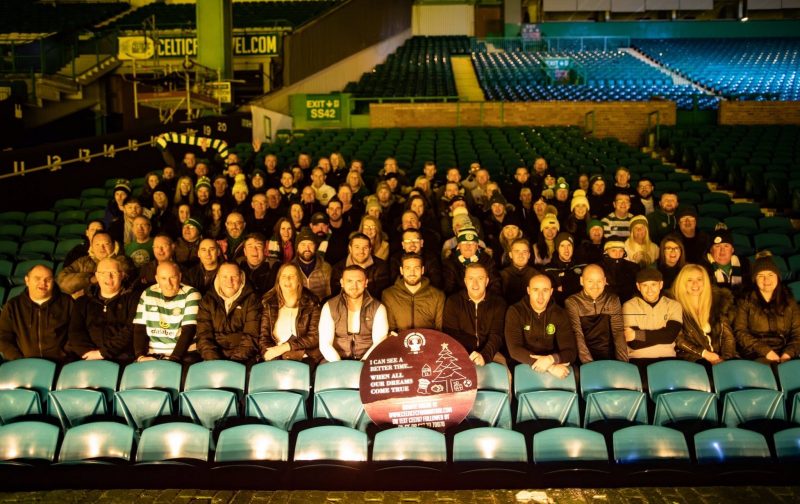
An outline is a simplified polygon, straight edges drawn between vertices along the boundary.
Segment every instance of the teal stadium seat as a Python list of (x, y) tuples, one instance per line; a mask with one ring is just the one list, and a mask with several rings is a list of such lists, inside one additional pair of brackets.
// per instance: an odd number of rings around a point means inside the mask
[(695, 435), (695, 458), (699, 464), (725, 464), (735, 462), (766, 462), (770, 460), (770, 451), (764, 436), (758, 433), (742, 429), (728, 428), (718, 428), (704, 431)]
[(222, 463), (239, 465), (248, 462), (280, 461), (284, 462), (288, 460), (289, 450), (289, 436), (286, 431), (271, 426), (255, 424), (237, 426), (226, 429), (221, 432), (215, 449), (215, 463)]
[(613, 441), (614, 459), (617, 464), (637, 464), (645, 462), (656, 462), (675, 461), (690, 462), (691, 456), (686, 441), (682, 433), (676, 430), (660, 426), (646, 425), (637, 425), (618, 430), (613, 435)]
[(95, 422), (74, 427), (66, 431), (59, 453), (58, 464), (97, 464), (126, 463), (131, 461), (134, 447), (134, 431), (130, 426), (114, 422), (107, 422)]
[(136, 464), (175, 465), (192, 465), (208, 461), (211, 438), (210, 431), (199, 425), (181, 422), (172, 422), (149, 427), (142, 432), (136, 453)]
[(0, 465), (33, 465), (54, 462), (60, 438), (60, 431), (58, 427), (49, 423), (32, 421), (23, 421), (0, 426)]

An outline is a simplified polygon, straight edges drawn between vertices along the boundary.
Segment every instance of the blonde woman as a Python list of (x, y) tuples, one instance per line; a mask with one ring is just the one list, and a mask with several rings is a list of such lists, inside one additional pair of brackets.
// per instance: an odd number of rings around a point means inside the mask
[(676, 338), (676, 352), (678, 357), (687, 360), (712, 365), (735, 357), (735, 341), (730, 321), (733, 305), (733, 297), (729, 290), (714, 288), (704, 267), (694, 264), (687, 264), (679, 272), (672, 287), (674, 298), (681, 304), (683, 311), (683, 327)]
[(389, 245), (387, 237), (382, 231), (380, 220), (367, 214), (362, 219), (359, 228), (359, 232), (365, 234), (370, 240), (373, 255), (385, 261), (388, 261), (389, 251)]
[(181, 204), (188, 204), (193, 207), (195, 201), (195, 197), (193, 187), (193, 183), (191, 177), (187, 176), (183, 176), (178, 179), (173, 200), (173, 206), (176, 207)]
[(648, 221), (645, 216), (640, 215), (632, 218), (630, 222), (630, 235), (625, 241), (625, 249), (627, 260), (639, 264), (640, 268), (649, 266), (657, 261), (659, 256), (659, 247), (650, 241), (649, 234)]

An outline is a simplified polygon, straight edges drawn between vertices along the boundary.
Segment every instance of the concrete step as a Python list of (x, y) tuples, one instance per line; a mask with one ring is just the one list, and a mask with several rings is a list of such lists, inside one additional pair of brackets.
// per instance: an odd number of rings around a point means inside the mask
[(471, 56), (452, 56), (451, 60), (456, 88), (459, 98), (468, 101), (485, 101), (484, 95), (479, 83), (472, 61)]

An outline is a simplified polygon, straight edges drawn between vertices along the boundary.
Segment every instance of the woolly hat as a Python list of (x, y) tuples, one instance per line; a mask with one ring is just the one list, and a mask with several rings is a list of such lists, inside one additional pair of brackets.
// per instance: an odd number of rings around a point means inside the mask
[(548, 213), (540, 223), (540, 231), (543, 231), (545, 227), (550, 226), (555, 226), (557, 230), (560, 230), (560, 225), (557, 219), (555, 214)]
[(309, 227), (303, 227), (297, 235), (295, 241), (295, 247), (299, 246), (300, 243), (307, 240), (316, 243), (316, 238), (315, 234), (311, 231)]
[(191, 217), (184, 221), (183, 226), (191, 226), (195, 227), (198, 231), (198, 232), (202, 232), (202, 224), (196, 219), (192, 217)]
[(575, 189), (573, 192), (573, 198), (578, 197), (586, 197), (586, 192), (582, 189)]
[(468, 209), (464, 207), (457, 207), (459, 208), (455, 208), (452, 212), (452, 217), (454, 218), (460, 215), (468, 215)]
[(554, 240), (554, 247), (557, 252), (560, 245), (563, 241), (568, 241), (574, 246), (574, 239), (570, 233), (565, 231), (563, 232), (559, 232), (556, 236)]
[(601, 175), (595, 175), (590, 178), (589, 185), (590, 190), (596, 181), (601, 181), (605, 182), (605, 178)]
[(663, 281), (663, 277), (661, 273), (658, 269), (648, 267), (640, 270), (636, 276), (636, 283), (644, 283), (650, 281), (660, 282)]
[(608, 240), (604, 245), (604, 252), (606, 252), (610, 249), (615, 248), (620, 248), (624, 249), (625, 245), (623, 241), (615, 237), (613, 238)]
[(589, 210), (590, 206), (589, 203), (588, 198), (582, 195), (574, 195), (571, 201), (570, 206), (570, 212), (574, 211), (574, 208), (579, 205), (585, 205)]
[(764, 250), (758, 253), (751, 269), (751, 274), (753, 281), (759, 273), (766, 271), (771, 271), (779, 278), (782, 276), (779, 268), (772, 258), (772, 252)]
[(369, 210), (372, 208), (376, 207), (380, 209), (381, 211), (383, 210), (380, 204), (376, 199), (371, 199), (366, 203), (365, 210), (365, 215), (369, 214)]
[(632, 229), (635, 224), (639, 224), (642, 223), (647, 229), (648, 225), (648, 221), (646, 216), (642, 215), (637, 215), (632, 218), (629, 222), (630, 228)]
[(131, 188), (129, 179), (123, 179), (121, 178), (116, 180), (114, 187), (114, 192), (120, 190), (124, 191), (127, 195), (131, 195)]
[(711, 237), (710, 243), (710, 247), (719, 244), (727, 243), (733, 246), (733, 240), (731, 232), (727, 229), (718, 229), (714, 231)]
[(594, 227), (599, 227), (604, 228), (603, 222), (597, 219), (591, 219), (587, 224), (587, 231)]
[(492, 205), (496, 203), (506, 206), (507, 205), (507, 201), (503, 195), (499, 192), (495, 192), (489, 201), (490, 205)]
[(211, 183), (209, 178), (205, 176), (201, 176), (198, 180), (195, 186), (195, 190), (197, 190), (201, 187), (204, 186), (208, 188), (209, 189), (211, 189)]
[(468, 214), (460, 214), (453, 217), (452, 224), (455, 233), (456, 227), (463, 229), (469, 227), (474, 227), (470, 218)]
[(480, 239), (474, 227), (465, 227), (460, 230), (457, 236), (457, 243), (470, 242), (478, 243)]
[(246, 176), (240, 173), (235, 176), (235, 181), (233, 186), (230, 193), (241, 192), (249, 193), (249, 189), (246, 180)]
[(561, 189), (569, 190), (570, 186), (569, 185), (563, 177), (559, 177), (557, 180), (557, 183), (555, 187), (556, 190)]
[(698, 215), (693, 205), (688, 205), (686, 206), (680, 207), (676, 214), (676, 219), (679, 220), (684, 217), (688, 216), (692, 217), (696, 219)]

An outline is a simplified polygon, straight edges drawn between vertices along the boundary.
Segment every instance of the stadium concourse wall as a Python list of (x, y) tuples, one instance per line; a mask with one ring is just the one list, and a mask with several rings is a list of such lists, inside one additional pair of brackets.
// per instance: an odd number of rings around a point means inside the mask
[(370, 126), (386, 128), (401, 127), (519, 126), (531, 125), (542, 126), (581, 126), (596, 137), (614, 137), (634, 147), (642, 146), (647, 130), (656, 125), (676, 125), (676, 103), (668, 101), (628, 102), (551, 102), (485, 102), (463, 103), (383, 103), (370, 105)]
[(800, 102), (772, 102), (750, 101), (721, 101), (718, 116), (718, 124), (723, 125), (776, 125), (800, 124)]

